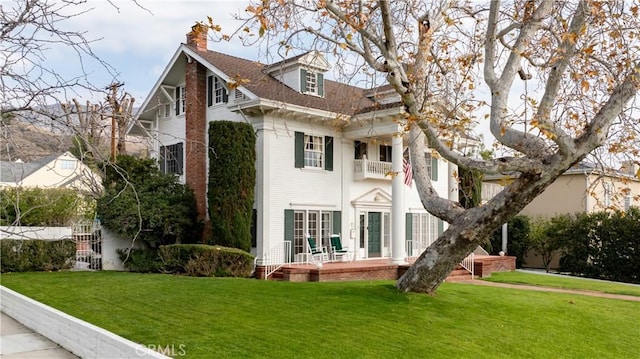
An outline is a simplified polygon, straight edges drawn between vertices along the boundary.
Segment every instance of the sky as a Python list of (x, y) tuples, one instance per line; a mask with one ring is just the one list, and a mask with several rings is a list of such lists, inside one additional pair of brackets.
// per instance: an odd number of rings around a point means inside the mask
[[(109, 71), (86, 56), (82, 58), (82, 66), (89, 75), (89, 80), (96, 86), (103, 88), (116, 81), (124, 83), (123, 89), (134, 97), (136, 105), (142, 104), (180, 44), (186, 40), (186, 34), (197, 21), (206, 21), (207, 16), (211, 16), (216, 24), (220, 24), (224, 29), (235, 29), (241, 24), (233, 19), (233, 14), (243, 14), (249, 0), (136, 0), (86, 0), (86, 4), (73, 8), (87, 12), (70, 18), (57, 24), (62, 30), (83, 32), (87, 40), (95, 40), (90, 46), (97, 56), (111, 66), (114, 70)], [(53, 47), (46, 52), (46, 65), (69, 79), (81, 73), (78, 55), (67, 47)], [(245, 47), (237, 41), (218, 43), (209, 42), (209, 49), (252, 60), (262, 60), (258, 48)], [(104, 94), (92, 94), (81, 89), (77, 92), (66, 95), (68, 100), (75, 97), (83, 101), (104, 102)], [(491, 136), (485, 126), (480, 126), (476, 132), (485, 133), (485, 143)], [(6, 8), (13, 6), (13, 0), (0, 0), (0, 4)]]

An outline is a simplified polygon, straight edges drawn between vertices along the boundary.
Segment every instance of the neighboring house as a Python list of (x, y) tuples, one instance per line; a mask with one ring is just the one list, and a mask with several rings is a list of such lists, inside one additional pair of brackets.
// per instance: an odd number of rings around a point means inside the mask
[[(637, 176), (637, 166), (630, 163), (625, 163), (620, 170), (605, 170), (593, 164), (582, 162), (572, 167), (564, 173), (541, 194), (525, 207), (520, 213), (532, 217), (551, 217), (558, 214), (588, 213), (611, 209), (628, 210), (630, 206), (640, 207), (640, 180)], [(502, 184), (508, 183), (509, 177), (494, 177), (485, 177), (485, 183)]]
[[(631, 162), (623, 164), (621, 170), (605, 170), (593, 164), (582, 162), (569, 169), (519, 213), (534, 218), (549, 218), (560, 214), (591, 213), (606, 210), (628, 210), (631, 206), (640, 207), (640, 178), (638, 178), (638, 167)], [(482, 190), (495, 189), (507, 184), (510, 180), (510, 176), (500, 177), (485, 177)], [(530, 251), (525, 258), (525, 265), (529, 267), (545, 268), (541, 257)], [(551, 263), (551, 268), (559, 268), (559, 255), (556, 255)]]
[[(390, 257), (394, 263), (405, 262), (407, 241), (420, 249), (431, 243), (446, 227), (446, 223), (425, 212), (415, 188), (404, 185), (403, 156), (407, 143), (402, 122), (404, 109), (398, 105), (399, 98), (388, 86), (367, 90), (328, 80), (323, 74), (331, 67), (322, 54), (311, 52), (268, 65), (207, 50), (207, 32), (195, 27), (187, 36), (187, 44), (181, 44), (144, 102), (129, 133), (154, 138), (153, 152), (164, 172), (176, 174), (194, 190), (200, 218), (208, 221), (206, 198), (208, 165), (207, 132), (209, 122), (219, 120), (246, 122), (254, 126), (257, 142), (255, 205), (255, 249), (258, 259), (263, 260), (270, 250), (279, 250), (286, 241), (291, 241), (295, 255), (307, 252), (306, 235), (321, 239), (318, 245), (328, 245), (330, 234), (340, 234), (344, 246), (348, 246), (355, 259)], [(428, 151), (423, 157), (412, 161), (427, 161), (438, 194), (457, 200), (456, 167)], [(479, 145), (477, 140), (463, 135), (468, 145)]]
[(13, 162), (7, 161), (0, 161), (0, 188), (11, 187), (34, 188), (32, 187), (47, 188), (70, 188), (87, 193), (96, 193), (100, 191), (102, 187), (100, 177), (68, 151), (62, 154), (49, 156), (33, 162), (23, 162), (19, 160)]

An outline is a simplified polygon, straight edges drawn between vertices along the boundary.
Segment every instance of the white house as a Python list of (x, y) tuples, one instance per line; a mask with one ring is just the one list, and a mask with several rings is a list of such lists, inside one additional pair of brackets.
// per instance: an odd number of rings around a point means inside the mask
[(89, 193), (90, 192), (100, 191), (102, 187), (101, 180), (98, 175), (69, 152), (66, 152), (61, 154), (49, 156), (39, 160), (31, 162), (13, 161), (0, 161), (0, 188), (7, 187), (17, 187), (28, 188), (32, 187), (47, 188), (70, 188)]
[[(415, 188), (404, 185), (403, 155), (407, 142), (404, 132), (402, 109), (390, 88), (362, 89), (326, 79), (324, 73), (332, 67), (320, 53), (311, 52), (268, 65), (207, 50), (207, 32), (194, 26), (185, 44), (181, 44), (146, 98), (129, 133), (152, 137), (155, 156), (162, 159), (161, 168), (166, 172), (175, 173), (194, 190), (201, 219), (207, 220), (206, 188), (207, 182), (207, 125), (210, 121), (223, 120), (247, 122), (255, 128), (257, 144), (255, 203), (255, 250), (258, 258), (263, 260), (270, 250), (281, 248), (286, 241), (292, 242), (293, 254), (307, 253), (306, 235), (323, 239), (317, 245), (327, 245), (331, 234), (341, 234), (343, 245), (349, 247), (354, 259), (389, 257), (395, 263), (405, 262), (407, 243), (422, 248), (431, 243), (447, 225), (425, 211)], [(440, 195), (457, 199), (456, 167), (428, 151), (423, 159), (430, 165), (434, 185)]]

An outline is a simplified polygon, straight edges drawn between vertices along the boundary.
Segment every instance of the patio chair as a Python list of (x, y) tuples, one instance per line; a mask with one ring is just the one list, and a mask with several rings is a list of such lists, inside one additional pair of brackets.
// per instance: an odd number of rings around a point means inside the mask
[(316, 247), (316, 243), (314, 238), (310, 236), (307, 236), (308, 248), (308, 254), (311, 259), (313, 263), (322, 263), (328, 261), (328, 255), (326, 247)]
[(342, 247), (340, 235), (334, 234), (330, 236), (331, 246), (331, 253), (332, 261), (337, 261), (339, 256), (343, 261), (345, 257), (348, 259), (350, 255), (349, 252), (348, 247)]

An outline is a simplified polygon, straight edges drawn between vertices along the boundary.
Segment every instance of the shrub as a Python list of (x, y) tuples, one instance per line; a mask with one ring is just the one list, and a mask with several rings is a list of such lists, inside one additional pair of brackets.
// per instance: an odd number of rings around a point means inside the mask
[(216, 246), (193, 244), (187, 244), (183, 245), (169, 245), (160, 247), (160, 255), (164, 262), (164, 266), (165, 270), (175, 273), (183, 273), (191, 276), (242, 277), (249, 277), (253, 267), (253, 256), (246, 252), (238, 249)]
[(125, 268), (131, 272), (149, 273), (161, 272), (163, 267), (163, 263), (160, 257), (157, 249), (141, 249), (136, 248), (132, 249), (117, 249), (116, 251), (122, 261)]
[(74, 263), (76, 251), (76, 246), (74, 242), (70, 240), (49, 241), (45, 240), (20, 240), (4, 239), (0, 241), (0, 272), (49, 271), (54, 271), (71, 268)]
[(136, 236), (146, 243), (150, 248), (156, 248), (160, 245), (178, 243), (186, 243), (199, 240), (200, 225), (197, 219), (197, 213), (194, 194), (188, 187), (180, 183), (175, 175), (161, 173), (153, 159), (137, 159), (131, 156), (120, 155), (117, 159), (117, 165), (113, 164), (105, 167), (104, 196), (98, 200), (98, 213), (104, 226), (126, 238), (132, 238)]
[(81, 195), (75, 190), (66, 188), (5, 188), (0, 191), (0, 225), (5, 226), (19, 223), (24, 226), (67, 226), (79, 218), (93, 218), (95, 211), (95, 200)]
[(640, 283), (640, 232), (640, 209), (632, 208), (626, 212), (601, 212), (589, 214), (580, 214), (574, 219), (568, 232), (572, 235), (564, 244), (563, 255), (560, 260), (561, 270), (588, 277), (633, 283)]
[[(530, 225), (530, 220), (527, 216), (517, 215), (508, 222), (507, 254), (516, 257), (516, 264), (517, 268), (522, 268), (525, 256), (530, 247), (529, 239)], [(487, 250), (491, 255), (496, 255), (501, 251), (502, 245), (502, 228), (498, 228), (494, 233), (487, 245)]]
[(551, 263), (553, 259), (568, 240), (569, 241), (572, 235), (571, 229), (572, 219), (569, 215), (558, 215), (549, 220), (543, 219), (537, 219), (530, 223), (529, 245), (533, 252), (542, 257), (543, 263), (547, 272), (549, 272)]
[(254, 201), (256, 148), (255, 134), (252, 126), (248, 124), (225, 121), (215, 121), (210, 123), (209, 134), (209, 146), (212, 150), (210, 155), (208, 193), (209, 214), (212, 228), (212, 243), (224, 246), (238, 248), (249, 252), (251, 245), (251, 232), (252, 210)]

